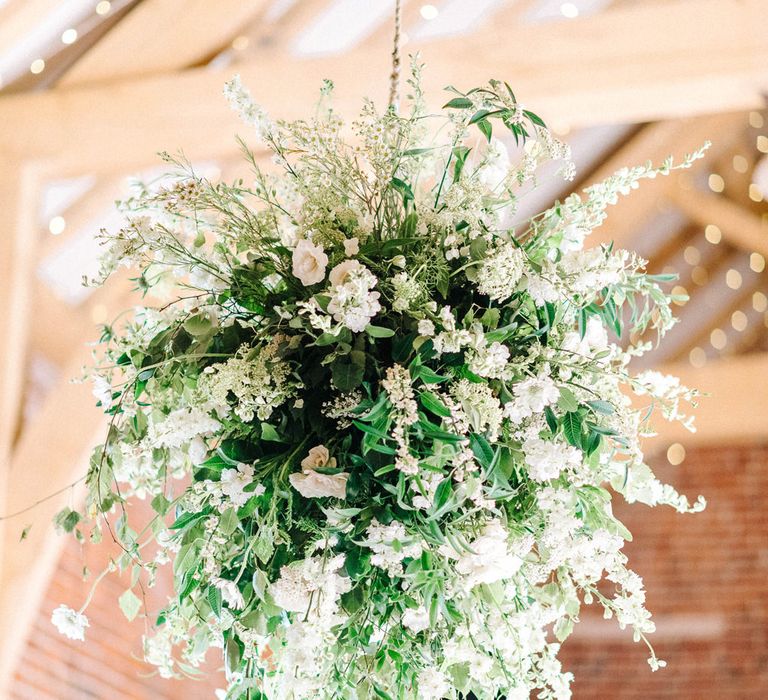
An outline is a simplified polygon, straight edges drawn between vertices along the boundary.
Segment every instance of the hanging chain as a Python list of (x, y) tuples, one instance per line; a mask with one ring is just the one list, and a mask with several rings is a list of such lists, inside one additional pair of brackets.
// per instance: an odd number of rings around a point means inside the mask
[(401, 0), (396, 0), (395, 5), (395, 22), (393, 42), (392, 61), (392, 71), (390, 78), (389, 106), (393, 111), (397, 112), (399, 107), (399, 90), (400, 68), (400, 44), (401, 22)]

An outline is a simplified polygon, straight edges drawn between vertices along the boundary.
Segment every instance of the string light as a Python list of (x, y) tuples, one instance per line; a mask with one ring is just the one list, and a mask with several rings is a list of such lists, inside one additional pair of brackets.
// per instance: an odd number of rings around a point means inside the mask
[(670, 464), (674, 466), (678, 466), (685, 460), (686, 454), (685, 448), (679, 443), (674, 443), (667, 449), (667, 459)]
[(765, 259), (763, 255), (756, 252), (750, 253), (750, 269), (757, 273), (763, 272), (765, 268)]
[(764, 117), (760, 112), (752, 111), (749, 115), (749, 124), (754, 128), (762, 128), (764, 124)]
[(753, 293), (752, 298), (752, 306), (755, 311), (759, 312), (763, 312), (768, 310), (768, 297), (765, 293), (757, 291)]
[(236, 51), (243, 51), (249, 46), (250, 40), (248, 36), (242, 35), (235, 38), (232, 42), (232, 48)]
[(431, 4), (424, 4), (420, 9), (420, 13), (423, 19), (428, 20), (433, 20), (439, 15), (439, 11), (437, 7)]
[(756, 142), (756, 146), (759, 151), (763, 153), (768, 153), (768, 138), (764, 135), (758, 135)]
[(571, 19), (578, 17), (579, 13), (579, 8), (575, 4), (570, 2), (565, 3), (561, 4), (560, 9), (561, 14), (565, 17)]
[(741, 310), (737, 310), (732, 313), (731, 318), (731, 325), (733, 329), (739, 332), (743, 332), (747, 327), (748, 323), (748, 319), (745, 313)]
[(721, 175), (715, 173), (711, 173), (708, 178), (708, 185), (711, 190), (716, 193), (722, 193), (725, 187), (725, 182)]
[(756, 183), (750, 183), (748, 191), (749, 197), (752, 201), (757, 202), (763, 201), (764, 197), (763, 193), (760, 188)]
[(98, 15), (106, 15), (111, 9), (111, 3), (107, 0), (102, 0), (97, 3), (95, 10)]
[(38, 58), (33, 61), (30, 66), (30, 72), (34, 74), (38, 74), (42, 73), (45, 68), (45, 62), (42, 58)]
[(680, 285), (675, 285), (671, 291), (672, 295), (680, 298), (674, 300), (673, 303), (682, 306), (686, 304), (689, 300), (688, 291), (684, 286)]
[(697, 247), (689, 245), (686, 248), (683, 255), (686, 262), (690, 265), (698, 265), (701, 260), (701, 252)]
[(749, 167), (749, 162), (744, 156), (740, 155), (734, 155), (732, 163), (734, 170), (740, 173), (746, 173)]
[(78, 38), (78, 34), (77, 30), (73, 28), (69, 28), (64, 31), (61, 36), (61, 41), (66, 45), (70, 45), (74, 43)]
[(61, 216), (55, 216), (50, 219), (48, 226), (49, 230), (52, 235), (59, 235), (64, 232), (66, 227), (66, 223), (65, 219)]
[(720, 350), (724, 349), (727, 343), (727, 336), (723, 330), (719, 328), (713, 329), (710, 334), (710, 343), (715, 349)]
[(707, 360), (706, 353), (702, 348), (697, 346), (692, 349), (689, 354), (689, 361), (691, 365), (695, 368), (700, 368), (705, 365)]
[(726, 276), (726, 283), (728, 287), (734, 290), (738, 290), (742, 285), (742, 274), (737, 270), (732, 268), (727, 271)]
[(710, 224), (705, 227), (705, 237), (708, 242), (714, 245), (719, 244), (722, 238), (722, 233), (718, 226)]
[(694, 283), (699, 286), (705, 286), (709, 280), (709, 274), (706, 268), (702, 266), (698, 266), (692, 270), (691, 274), (691, 278)]

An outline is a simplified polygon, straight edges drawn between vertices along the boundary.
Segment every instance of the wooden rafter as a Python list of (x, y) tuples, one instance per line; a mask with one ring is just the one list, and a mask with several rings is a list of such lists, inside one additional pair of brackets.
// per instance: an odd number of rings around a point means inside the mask
[(683, 191), (678, 188), (671, 188), (668, 193), (675, 205), (679, 208), (692, 220), (703, 226), (710, 224), (717, 225), (726, 241), (748, 253), (757, 252), (768, 258), (768, 224), (760, 217), (742, 206), (724, 197), (698, 190)]
[(201, 65), (227, 46), (233, 36), (255, 18), (267, 4), (265, 0), (218, 0), (213, 4), (208, 0), (144, 0), (71, 68), (58, 84), (64, 87), (153, 74)]
[(697, 431), (691, 434), (678, 423), (667, 423), (658, 417), (654, 422), (654, 426), (659, 432), (658, 436), (648, 441), (648, 449), (664, 448), (675, 441), (687, 447), (728, 444), (753, 443), (764, 440), (768, 431), (768, 353), (754, 353), (749, 355), (733, 356), (707, 363), (704, 370), (695, 368), (686, 362), (673, 363), (662, 366), (661, 371), (680, 377), (682, 384), (699, 389), (703, 394), (694, 413)]
[[(424, 46), (424, 56), (431, 66), (426, 76), (427, 93), (438, 99), (448, 77), (459, 86), (470, 86), (495, 75), (511, 78), (521, 98), (547, 118), (574, 126), (613, 121), (633, 121), (717, 110), (753, 107), (762, 103), (761, 93), (768, 85), (764, 65), (768, 58), (768, 36), (757, 29), (762, 15), (761, 0), (676, 0), (620, 9), (569, 23), (550, 23), (521, 30), (498, 22), (461, 41), (462, 51), (457, 53), (454, 40), (439, 40)], [(10, 96), (0, 100), (0, 117), (6, 127), (0, 135), (0, 150), (10, 138), (26, 152), (52, 160), (61, 173), (81, 169), (101, 169), (150, 161), (153, 153), (174, 143), (196, 158), (231, 151), (231, 132), (238, 128), (220, 94), (223, 81), (234, 71), (197, 70), (96, 87), (49, 91), (39, 95)], [(275, 113), (291, 119), (314, 95), (323, 78), (333, 76), (337, 85), (337, 102), (342, 112), (355, 112), (364, 93), (380, 98), (387, 89), (388, 54), (362, 52), (305, 62), (278, 57), (252, 60), (237, 67), (260, 101)], [(290, 85), (294, 99), (285, 104), (285, 86)], [(685, 21), (694, 13), (700, 18), (695, 24)], [(372, 83), (371, 76), (382, 76), (380, 81)]]

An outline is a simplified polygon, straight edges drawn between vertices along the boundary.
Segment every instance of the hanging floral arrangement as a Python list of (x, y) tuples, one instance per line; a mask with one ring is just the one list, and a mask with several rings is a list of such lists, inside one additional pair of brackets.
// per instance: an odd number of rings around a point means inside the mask
[[(519, 205), (547, 168), (551, 177), (574, 177), (569, 151), (503, 82), (453, 94), (439, 116), (426, 113), (415, 63), (406, 114), (367, 103), (349, 127), (330, 106), (331, 84), (326, 85), (314, 120), (272, 122), (235, 78), (225, 93), (279, 167), (262, 168), (264, 157), (245, 150), (252, 167), (252, 182), (208, 181), (181, 158), (165, 157), (174, 172), (123, 202), (128, 224), (104, 237), (105, 253), (98, 285), (120, 266), (136, 266), (139, 289), (171, 295), (170, 304), (136, 309), (129, 320), (104, 328), (102, 353), (93, 374), (98, 399), (111, 420), (107, 441), (93, 455), (84, 512), (62, 511), (61, 527), (96, 539), (106, 526), (121, 547), (112, 567), (131, 572), (132, 586), (119, 599), (127, 618), (147, 617), (144, 656), (165, 678), (193, 673), (207, 657), (223, 655), (229, 699), (504, 698), (568, 698), (572, 675), (561, 667), (557, 654), (585, 605), (597, 605), (642, 641), (654, 630), (640, 577), (629, 569), (621, 547), (631, 534), (611, 513), (612, 496), (687, 512), (702, 509), (656, 479), (640, 451), (651, 405), (667, 419), (691, 423), (682, 404), (694, 396), (676, 380), (649, 370), (634, 376), (627, 364), (673, 325), (666, 276), (645, 274), (641, 258), (610, 246), (583, 247), (591, 231), (603, 223), (609, 207), (643, 180), (691, 166), (701, 151), (680, 162), (626, 169), (528, 219), (515, 220)], [(147, 609), (142, 592), (167, 565), (175, 585), (162, 610)], [(52, 620), (68, 635), (83, 639), (85, 613), (61, 606)], [(130, 499), (146, 499), (155, 513), (150, 523), (132, 524), (124, 506)], [(651, 668), (664, 665), (650, 650)]]

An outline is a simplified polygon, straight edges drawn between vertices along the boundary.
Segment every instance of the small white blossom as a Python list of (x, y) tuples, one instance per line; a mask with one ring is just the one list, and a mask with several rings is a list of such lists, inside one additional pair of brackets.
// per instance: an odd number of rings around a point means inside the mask
[(60, 633), (74, 640), (84, 641), (84, 637), (85, 629), (89, 627), (89, 623), (88, 619), (84, 614), (80, 613), (65, 605), (61, 605), (52, 612), (51, 621)]

